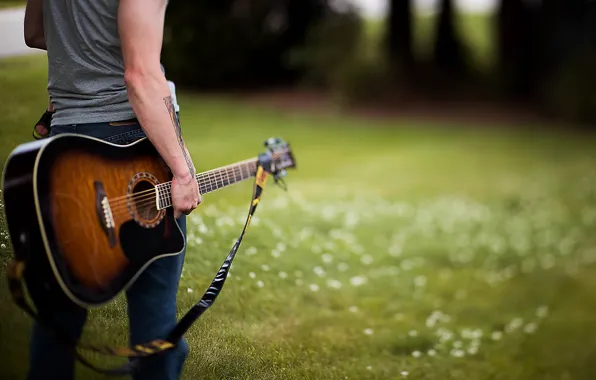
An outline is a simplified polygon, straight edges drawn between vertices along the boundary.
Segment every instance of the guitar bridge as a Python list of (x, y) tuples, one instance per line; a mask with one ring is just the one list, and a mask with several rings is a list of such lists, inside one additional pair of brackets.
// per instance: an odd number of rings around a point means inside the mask
[(110, 248), (113, 248), (116, 244), (115, 223), (109, 202), (102, 183), (96, 180), (94, 183), (96, 194), (96, 212), (101, 226), (104, 231), (109, 242)]

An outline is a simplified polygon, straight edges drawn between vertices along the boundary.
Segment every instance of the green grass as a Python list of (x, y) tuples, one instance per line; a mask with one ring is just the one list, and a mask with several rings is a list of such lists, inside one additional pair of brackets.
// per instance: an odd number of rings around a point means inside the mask
[(0, 0), (0, 10), (5, 9), (22, 7), (26, 6), (26, 1), (18, 0)]
[[(596, 236), (596, 162), (595, 139), (509, 125), (493, 128), (424, 123), (411, 120), (371, 120), (350, 118), (341, 114), (287, 114), (263, 107), (257, 108), (224, 97), (210, 98), (179, 93), (185, 137), (199, 170), (205, 170), (259, 154), (265, 138), (278, 135), (292, 143), (299, 169), (289, 173), (287, 194), (269, 184), (233, 267), (232, 274), (217, 302), (187, 334), (191, 351), (185, 369), (184, 379), (557, 379), (594, 379), (596, 370), (590, 361), (596, 358)], [(251, 183), (247, 182), (205, 197), (189, 223), (189, 249), (179, 294), (181, 315), (202, 295), (239, 232), (250, 199)], [(31, 127), (45, 107), (45, 59), (39, 56), (0, 61), (0, 155), (3, 161), (13, 146), (30, 140)], [(1, 378), (22, 378), (26, 370), (28, 319), (11, 304), (4, 279), (0, 283)], [(88, 343), (123, 344), (127, 325), (123, 298), (91, 313), (84, 338)], [(81, 368), (80, 378), (98, 378)], [(97, 362), (106, 365), (116, 363), (103, 359)], [(3, 247), (2, 258), (11, 256)]]

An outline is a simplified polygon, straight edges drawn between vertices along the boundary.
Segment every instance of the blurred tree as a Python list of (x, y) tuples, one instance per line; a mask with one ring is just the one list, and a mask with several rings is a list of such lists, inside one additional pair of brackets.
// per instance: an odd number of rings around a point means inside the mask
[(441, 0), (441, 8), (437, 22), (437, 26), (435, 30), (435, 34), (433, 50), (433, 61), (434, 65), (441, 73), (455, 77), (463, 77), (467, 72), (467, 55), (465, 47), (462, 42), (455, 25), (455, 14), (452, 0)]
[(537, 94), (538, 99), (546, 110), (556, 115), (590, 124), (596, 123), (596, 88), (593, 84), (596, 79), (594, 68), (596, 64), (596, 2), (588, 0), (543, 0), (540, 9), (540, 35), (542, 43), (540, 66), (540, 75), (536, 85), (541, 91)]
[(162, 61), (170, 77), (182, 86), (216, 89), (268, 86), (292, 83), (299, 78), (303, 68), (287, 66), (287, 55), (295, 48), (303, 43), (309, 27), (332, 11), (326, 0), (171, 0), (167, 9)]
[(412, 0), (390, 0), (386, 23), (384, 44), (386, 44), (385, 49), (389, 61), (395, 70), (401, 71), (410, 72), (414, 64), (412, 24)]
[(497, 14), (496, 21), (497, 70), (501, 85), (506, 94), (516, 99), (522, 99), (532, 95), (534, 91), (539, 69), (542, 42), (540, 37), (539, 26), (536, 20), (537, 11), (522, 0), (501, 0)]

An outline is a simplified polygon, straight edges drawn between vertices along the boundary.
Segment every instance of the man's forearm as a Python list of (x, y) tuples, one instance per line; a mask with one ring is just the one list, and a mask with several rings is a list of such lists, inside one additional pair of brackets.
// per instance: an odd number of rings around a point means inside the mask
[(147, 136), (156, 148), (175, 176), (181, 178), (194, 177), (196, 173), (195, 169), (182, 137), (168, 85), (163, 73), (159, 71), (154, 73), (140, 72), (133, 73), (127, 72), (125, 76), (130, 104), (135, 112), (139, 121)]

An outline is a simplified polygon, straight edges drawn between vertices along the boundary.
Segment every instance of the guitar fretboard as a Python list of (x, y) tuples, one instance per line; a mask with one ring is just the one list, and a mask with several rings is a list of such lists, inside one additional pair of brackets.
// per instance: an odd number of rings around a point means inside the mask
[[(199, 186), (199, 191), (201, 195), (212, 192), (253, 177), (256, 173), (257, 159), (252, 159), (215, 169), (205, 172), (197, 174), (196, 178)], [(171, 181), (157, 185), (157, 191), (158, 197), (157, 202), (159, 209), (163, 209), (172, 206)]]

